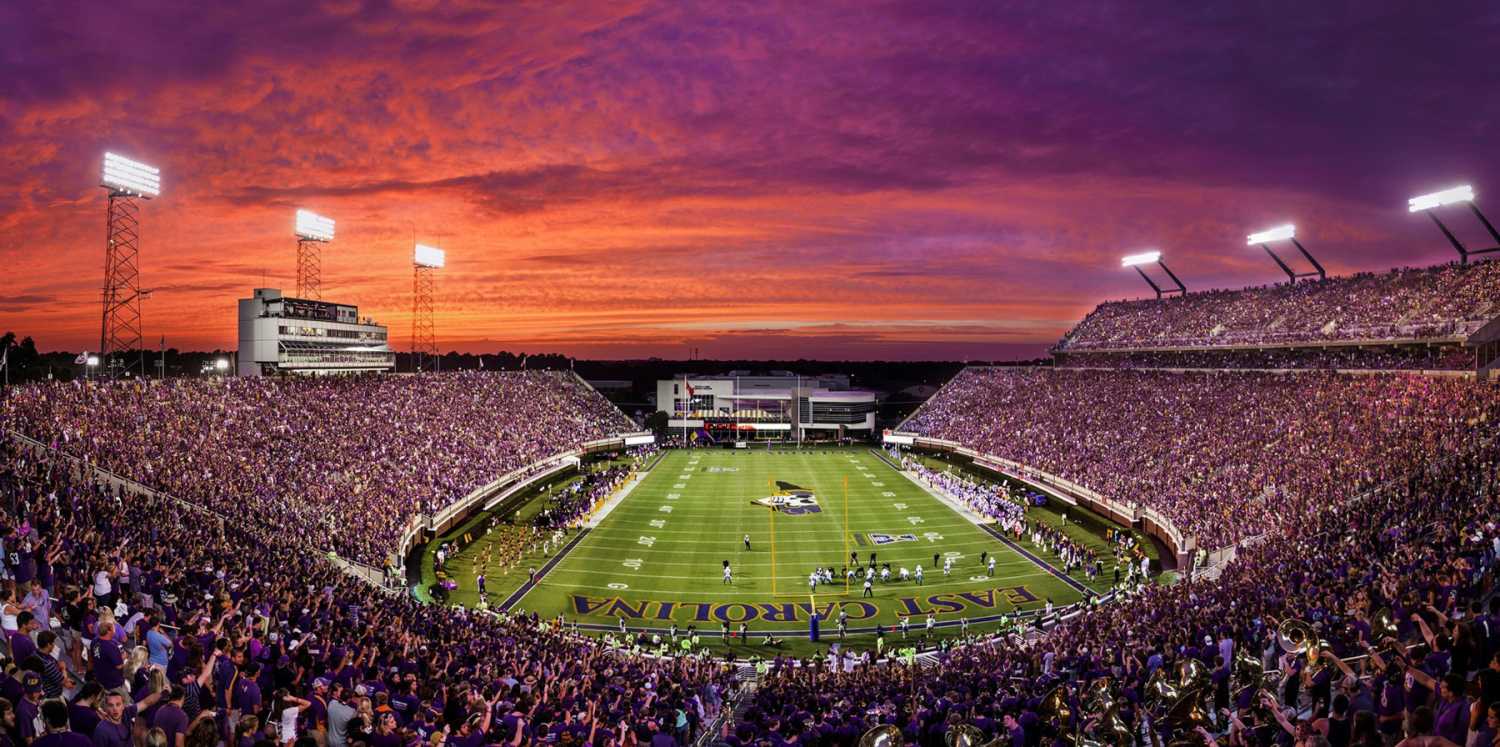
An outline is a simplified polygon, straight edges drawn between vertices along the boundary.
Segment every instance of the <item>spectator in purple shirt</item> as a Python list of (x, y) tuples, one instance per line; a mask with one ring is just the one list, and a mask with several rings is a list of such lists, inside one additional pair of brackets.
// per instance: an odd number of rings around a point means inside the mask
[(113, 620), (113, 615), (102, 611), (97, 625), (98, 631), (91, 648), (92, 668), (94, 677), (105, 690), (116, 690), (124, 685), (124, 659), (122, 650), (116, 640), (117, 630)]
[(185, 692), (181, 685), (172, 685), (169, 691), (167, 703), (159, 708), (153, 717), (151, 726), (163, 730), (166, 747), (184, 747), (187, 732), (189, 724), (189, 719), (183, 707)]
[(23, 743), (29, 745), (43, 732), (39, 708), (44, 692), (41, 676), (34, 672), (26, 672), (21, 676), (22, 696), (15, 704), (18, 733)]
[(69, 713), (67, 705), (60, 699), (48, 699), (41, 704), (41, 714), (45, 730), (45, 734), (37, 738), (33, 743), (33, 747), (91, 747), (91, 740), (87, 737), (69, 729)]
[(68, 708), (70, 725), (72, 730), (83, 735), (92, 735), (100, 719), (96, 705), (103, 691), (98, 682), (88, 682), (83, 685)]
[(23, 662), (36, 653), (36, 648), (30, 634), (39, 627), (31, 611), (22, 611), (17, 617), (17, 629), (6, 634), (11, 649), (12, 659), (18, 662)]
[(134, 704), (126, 705), (126, 696), (120, 692), (111, 691), (104, 695), (104, 705), (100, 712), (102, 718), (95, 728), (93, 739), (95, 747), (133, 747), (131, 735), (133, 722), (140, 709), (148, 708), (160, 700), (162, 692), (154, 692)]

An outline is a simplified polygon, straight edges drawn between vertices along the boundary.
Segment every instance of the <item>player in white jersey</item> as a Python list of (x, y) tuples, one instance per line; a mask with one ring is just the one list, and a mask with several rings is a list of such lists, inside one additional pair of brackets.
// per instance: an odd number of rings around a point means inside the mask
[(951, 575), (952, 565), (952, 558), (945, 558), (943, 566), (943, 572), (945, 577)]
[(993, 555), (988, 559), (987, 566), (987, 571), (989, 576), (993, 577), (995, 572), (995, 561)]
[(732, 568), (727, 564), (723, 566), (723, 584), (732, 584)]

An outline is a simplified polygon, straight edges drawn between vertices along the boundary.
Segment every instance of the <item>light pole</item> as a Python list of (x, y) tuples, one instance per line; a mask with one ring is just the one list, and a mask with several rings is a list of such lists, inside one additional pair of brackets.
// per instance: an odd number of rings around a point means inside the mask
[[(1165, 264), (1161, 259), (1161, 252), (1153, 250), (1125, 256), (1121, 261), (1121, 266), (1135, 269), (1154, 291), (1158, 300), (1167, 295), (1183, 295), (1187, 292), (1185, 286), (1179, 279)], [(1155, 281), (1143, 270), (1142, 265), (1156, 264), (1174, 283), (1175, 287), (1164, 288)]]
[[(1315, 276), (1320, 280), (1326, 280), (1326, 273), (1323, 267), (1297, 239), (1295, 225), (1289, 224), (1247, 235), (1247, 245), (1252, 246), (1259, 245), (1289, 278), (1289, 282), (1294, 284), (1298, 278)], [(1300, 251), (1302, 255), (1315, 269), (1309, 272), (1297, 273), (1270, 248), (1269, 244), (1278, 241), (1289, 241)]]
[[(1460, 256), (1462, 264), (1467, 264), (1471, 255), (1492, 253), (1500, 250), (1500, 234), (1474, 203), (1475, 195), (1472, 186), (1465, 185), (1409, 198), (1408, 212), (1425, 212), (1437, 226)], [(1468, 249), (1438, 217), (1435, 210), (1441, 206), (1465, 203), (1498, 245), (1483, 249)]]
[(122, 359), (117, 360), (119, 352), (136, 349), (143, 367), (141, 304), (143, 295), (139, 285), (139, 205), (136, 199), (147, 200), (160, 195), (160, 173), (157, 168), (110, 153), (105, 153), (100, 185), (109, 189), (102, 318), (99, 353), (112, 375), (123, 374), (130, 366)]
[(294, 232), (298, 239), (298, 253), (296, 287), (296, 298), (321, 300), (321, 248), (323, 244), (331, 242), (334, 236), (335, 224), (333, 220), (307, 210), (299, 209), (296, 213), (295, 227)]
[(440, 249), (416, 243), (413, 255), (414, 278), (413, 287), (412, 338), (412, 351), (414, 371), (421, 371), (423, 359), (429, 355), (433, 357), (435, 371), (440, 363), (434, 331), (435, 301), (435, 272), (445, 266), (445, 252)]

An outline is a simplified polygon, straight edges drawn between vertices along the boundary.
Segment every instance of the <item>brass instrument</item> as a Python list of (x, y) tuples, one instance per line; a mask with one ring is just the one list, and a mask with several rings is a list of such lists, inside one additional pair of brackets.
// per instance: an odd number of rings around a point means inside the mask
[(866, 731), (860, 738), (858, 742), (859, 747), (903, 747), (904, 741), (901, 730), (897, 726), (887, 724), (876, 726)]
[(1153, 710), (1163, 705), (1175, 702), (1181, 695), (1180, 689), (1170, 681), (1165, 668), (1158, 668), (1148, 679), (1144, 686), (1144, 697), (1149, 708)]
[(1068, 723), (1073, 717), (1072, 709), (1068, 703), (1066, 690), (1063, 685), (1058, 685), (1048, 692), (1039, 705), (1038, 712), (1042, 719), (1053, 724), (1060, 733), (1066, 731)]
[(1386, 638), (1394, 638), (1399, 637), (1399, 628), (1392, 609), (1388, 607), (1383, 607), (1372, 616), (1369, 622), (1371, 629), (1372, 644), (1378, 644)]
[(1285, 653), (1305, 653), (1317, 640), (1317, 633), (1310, 624), (1304, 621), (1293, 619), (1288, 619), (1283, 621), (1278, 625), (1276, 633), (1279, 646)]
[(1175, 702), (1167, 712), (1166, 717), (1167, 722), (1182, 729), (1189, 730), (1209, 723), (1209, 713), (1205, 710), (1203, 702), (1207, 691), (1203, 688), (1198, 688), (1187, 692)]
[(1209, 678), (1207, 668), (1200, 660), (1189, 658), (1179, 662), (1176, 669), (1177, 679), (1176, 686), (1181, 692), (1199, 688), (1206, 684)]
[(1233, 658), (1233, 674), (1236, 681), (1242, 684), (1261, 681), (1265, 673), (1263, 661), (1260, 657), (1243, 646), (1238, 646)]
[(1134, 734), (1131, 727), (1120, 715), (1121, 705), (1115, 704), (1107, 711), (1101, 724), (1102, 730), (1102, 735), (1107, 743), (1116, 747), (1131, 747), (1134, 742)]
[(946, 747), (980, 747), (981, 742), (984, 738), (983, 732), (977, 727), (971, 724), (965, 723), (953, 726), (946, 731), (944, 736)]
[(1100, 677), (1089, 684), (1083, 694), (1082, 701), (1084, 710), (1091, 713), (1104, 712), (1115, 706), (1117, 699), (1114, 683), (1110, 677)]

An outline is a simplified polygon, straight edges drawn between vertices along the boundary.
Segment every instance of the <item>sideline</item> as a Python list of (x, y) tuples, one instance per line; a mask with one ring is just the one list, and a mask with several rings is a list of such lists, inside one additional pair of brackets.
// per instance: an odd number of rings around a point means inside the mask
[(578, 533), (557, 553), (540, 568), (533, 579), (524, 583), (501, 603), (498, 609), (507, 613), (531, 591), (540, 584), (541, 580), (575, 549), (582, 541), (610, 513), (649, 475), (650, 470), (646, 469), (635, 473), (630, 480), (602, 504), (579, 529)]
[(996, 527), (993, 519), (981, 519), (966, 506), (951, 498), (945, 493), (927, 484), (908, 471), (898, 469), (897, 472), (958, 513), (971, 521), (1013, 551), (1083, 595), (1086, 600), (1098, 596), (1096, 592), (1071, 577), (1047, 561), (1030, 552), (1008, 538)]
[(515, 591), (502, 602), (498, 609), (507, 613), (517, 604), (532, 590), (537, 586), (545, 575), (563, 560), (592, 530), (588, 527), (582, 527), (574, 538), (540, 568), (532, 579), (525, 582)]
[(583, 524), (584, 528), (591, 529), (595, 528), (651, 473), (650, 468), (637, 472), (622, 486), (596, 509)]

